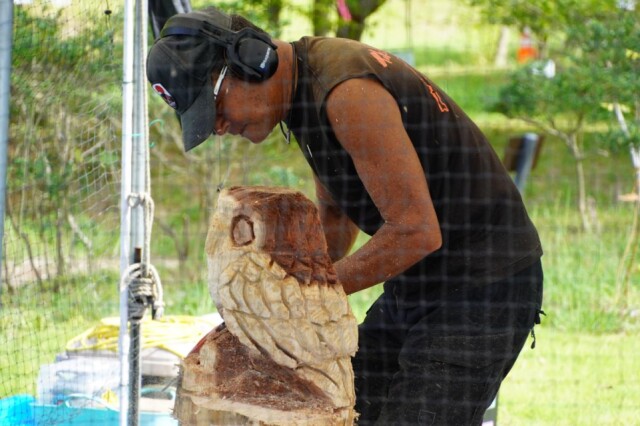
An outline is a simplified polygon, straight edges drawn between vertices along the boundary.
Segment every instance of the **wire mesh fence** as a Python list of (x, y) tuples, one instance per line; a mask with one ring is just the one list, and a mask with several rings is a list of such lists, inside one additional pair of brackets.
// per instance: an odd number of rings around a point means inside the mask
[[(36, 0), (15, 2), (14, 21), (9, 166), (0, 301), (0, 398), (29, 395), (41, 403), (59, 408), (38, 413), (42, 424), (82, 423), (77, 407), (116, 406), (113, 354), (117, 328), (111, 319), (118, 315), (118, 287), (122, 48), (122, 1), (73, 2)], [(623, 268), (624, 237), (632, 227), (633, 204), (623, 200), (633, 197), (633, 171), (626, 153), (603, 149), (598, 122), (586, 130), (582, 140), (588, 192), (586, 213), (594, 225), (592, 232), (584, 232), (578, 210), (575, 159), (561, 140), (547, 135), (537, 163), (522, 190), (527, 207), (541, 235), (545, 252), (545, 309), (549, 315), (540, 327), (538, 349), (526, 352), (503, 388), (498, 409), (506, 424), (524, 424), (541, 417), (544, 424), (584, 424), (613, 417), (620, 424), (637, 419), (637, 384), (625, 370), (639, 366), (629, 339), (638, 333), (637, 271)], [(201, 316), (215, 311), (207, 290), (204, 251), (209, 216), (215, 206), (219, 188), (234, 185), (291, 186), (314, 198), (312, 175), (295, 141), (286, 146), (277, 130), (260, 147), (231, 136), (211, 139), (196, 151), (184, 154), (176, 115), (159, 98), (151, 97), (149, 118), (152, 190), (156, 205), (152, 257), (164, 280), (167, 319), (156, 333), (144, 336), (147, 341), (181, 341), (181, 345), (144, 353), (148, 366), (165, 372), (145, 370), (147, 392), (163, 393), (176, 372), (175, 363), (217, 319)], [(392, 2), (365, 34), (363, 40), (400, 54), (411, 52), (410, 58), (461, 105), (485, 132), (500, 157), (506, 156), (509, 139), (540, 130), (489, 111), (510, 69), (493, 66), (493, 49), (497, 44), (500, 28), (458, 34), (454, 30), (469, 24), (467, 30), (476, 29), (480, 22), (473, 12), (426, 17), (416, 1), (408, 11), (404, 2)], [(355, 314), (360, 321), (381, 288), (350, 297)], [(585, 401), (603, 391), (606, 402), (597, 405), (598, 417), (572, 398), (571, 391)], [(533, 410), (527, 401), (533, 391), (546, 395), (547, 409)], [(303, 35), (292, 17), (284, 34), (291, 40)], [(518, 37), (511, 39), (509, 66), (515, 61)], [(601, 383), (579, 382), (590, 373)], [(110, 411), (103, 424), (112, 424), (117, 417)], [(596, 337), (603, 333), (612, 353)], [(444, 48), (436, 44), (436, 35), (447, 41)], [(413, 14), (411, 28), (407, 29), (407, 14)], [(143, 330), (155, 331), (153, 325), (144, 323)], [(63, 397), (71, 394), (81, 395), (72, 401)], [(93, 357), (77, 357), (83, 350)], [(450, 12), (460, 5), (451, 1)], [(579, 349), (564, 351), (575, 343)]]
[[(121, 5), (98, 2), (71, 3), (67, 2), (15, 2), (12, 62), (6, 217), (2, 265), (2, 306), (0, 320), (4, 344), (0, 350), (0, 396), (37, 395), (43, 403), (54, 404), (56, 380), (67, 370), (73, 374), (73, 368), (60, 368), (59, 374), (54, 373), (53, 362), (67, 358), (66, 343), (102, 316), (117, 315), (117, 299), (113, 298), (118, 279), (118, 233), (113, 231), (119, 226), (119, 178), (121, 46), (118, 40), (121, 24)], [(106, 369), (97, 374), (86, 366), (74, 386), (77, 393), (94, 394), (91, 375), (112, 372)], [(41, 418), (42, 424), (54, 424), (64, 418)], [(65, 361), (68, 367), (79, 362)], [(19, 416), (5, 422), (19, 421)]]

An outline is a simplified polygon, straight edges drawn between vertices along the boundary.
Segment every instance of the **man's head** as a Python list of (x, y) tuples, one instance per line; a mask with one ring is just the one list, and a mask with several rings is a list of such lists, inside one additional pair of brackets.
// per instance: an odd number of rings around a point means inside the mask
[(247, 81), (262, 81), (267, 79), (277, 70), (278, 60), (275, 46), (266, 34), (240, 16), (229, 16), (215, 9), (211, 8), (207, 10), (175, 15), (168, 20), (160, 35), (150, 50), (147, 63), (147, 76), (155, 91), (179, 114), (182, 128), (184, 146), (187, 151), (202, 143), (214, 130), (216, 111), (212, 73), (219, 74), (225, 65), (235, 77)]

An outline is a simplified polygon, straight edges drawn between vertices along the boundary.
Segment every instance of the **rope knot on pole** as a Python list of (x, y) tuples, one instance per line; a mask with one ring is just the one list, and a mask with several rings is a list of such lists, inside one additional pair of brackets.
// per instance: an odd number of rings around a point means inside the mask
[(140, 262), (130, 265), (123, 275), (122, 283), (128, 292), (128, 320), (139, 321), (143, 318), (147, 307), (151, 306), (153, 319), (158, 319), (162, 317), (164, 312), (163, 294), (162, 287), (158, 272), (150, 263), (149, 257), (150, 251), (150, 240), (154, 211), (154, 203), (150, 193), (146, 192), (128, 193), (127, 202), (129, 209), (142, 208), (144, 212), (143, 217), (144, 231), (144, 246), (141, 252), (142, 257)]
[(130, 208), (134, 208), (140, 206), (148, 208), (152, 210), (154, 205), (153, 200), (150, 194), (145, 192), (141, 192), (139, 193), (130, 193), (127, 198), (128, 202)]
[[(130, 321), (140, 321), (144, 317), (147, 307), (152, 307), (152, 318), (155, 320), (160, 319), (164, 313), (163, 290), (159, 275), (153, 265), (148, 265), (141, 263), (131, 264), (125, 273), (121, 282), (121, 288), (126, 288), (128, 291), (128, 316)], [(147, 273), (144, 274), (145, 269)]]

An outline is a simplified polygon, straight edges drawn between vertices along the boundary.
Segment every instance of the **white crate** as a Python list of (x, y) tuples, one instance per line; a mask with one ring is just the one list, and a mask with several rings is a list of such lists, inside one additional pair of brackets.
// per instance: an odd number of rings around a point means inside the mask
[(46, 364), (41, 366), (37, 384), (37, 401), (41, 404), (55, 405), (67, 401), (74, 396), (79, 396), (78, 400), (83, 400), (86, 406), (93, 406), (96, 401), (108, 401), (117, 397), (120, 375), (120, 365), (118, 359), (102, 357), (75, 357), (50, 364)]

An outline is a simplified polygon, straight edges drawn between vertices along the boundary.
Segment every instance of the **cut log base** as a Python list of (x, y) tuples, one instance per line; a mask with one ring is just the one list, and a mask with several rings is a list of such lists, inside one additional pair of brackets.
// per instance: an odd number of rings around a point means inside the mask
[(355, 424), (355, 411), (350, 407), (335, 407), (329, 398), (313, 383), (299, 377), (293, 369), (281, 366), (261, 354), (256, 355), (245, 346), (223, 326), (209, 333), (184, 360), (181, 370), (181, 378), (173, 414), (183, 426), (236, 425), (269, 425), (334, 426)]

